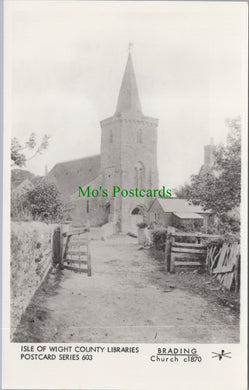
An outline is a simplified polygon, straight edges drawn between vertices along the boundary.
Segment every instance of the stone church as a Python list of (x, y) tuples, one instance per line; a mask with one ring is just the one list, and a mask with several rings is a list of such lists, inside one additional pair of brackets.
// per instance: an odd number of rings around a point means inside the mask
[[(68, 212), (73, 219), (84, 222), (88, 218), (92, 226), (98, 226), (108, 223), (112, 223), (115, 232), (133, 232), (137, 229), (136, 225), (146, 217), (147, 211), (153, 199), (132, 197), (124, 198), (120, 196), (111, 197), (113, 186), (129, 189), (139, 188), (150, 189), (158, 189), (157, 146), (157, 133), (158, 119), (143, 115), (138, 91), (131, 53), (129, 53), (119, 93), (116, 110), (113, 116), (100, 121), (101, 133), (101, 156), (94, 156), (57, 164), (47, 175), (46, 180), (53, 181), (61, 192), (67, 198)], [(84, 191), (88, 186), (92, 189), (108, 189), (108, 197), (79, 197), (79, 185)]]

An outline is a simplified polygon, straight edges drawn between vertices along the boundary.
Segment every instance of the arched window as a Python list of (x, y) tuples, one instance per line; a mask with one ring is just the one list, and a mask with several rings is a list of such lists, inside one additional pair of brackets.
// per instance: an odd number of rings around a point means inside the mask
[(145, 168), (143, 163), (139, 161), (136, 165), (134, 169), (135, 171), (135, 186), (140, 189), (145, 188)]
[(113, 134), (111, 129), (109, 137), (109, 143), (112, 143), (113, 141)]
[(142, 129), (139, 129), (137, 132), (137, 142), (139, 143), (143, 143), (143, 133)]

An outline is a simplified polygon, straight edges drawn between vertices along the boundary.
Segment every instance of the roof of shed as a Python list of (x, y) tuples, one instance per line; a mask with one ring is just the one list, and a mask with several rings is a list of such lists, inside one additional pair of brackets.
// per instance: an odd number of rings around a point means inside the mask
[(184, 199), (172, 198), (156, 198), (155, 201), (158, 201), (164, 212), (169, 212), (176, 213), (174, 212), (185, 213), (210, 213), (210, 210), (206, 211), (200, 206), (191, 204), (188, 200)]
[(200, 215), (195, 213), (173, 213), (175, 216), (181, 219), (197, 219), (202, 220), (203, 218), (204, 217)]

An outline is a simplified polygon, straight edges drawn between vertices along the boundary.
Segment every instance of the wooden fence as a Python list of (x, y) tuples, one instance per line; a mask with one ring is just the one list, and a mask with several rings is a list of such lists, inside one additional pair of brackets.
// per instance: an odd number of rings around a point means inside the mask
[(235, 292), (239, 290), (240, 278), (240, 248), (238, 243), (230, 244), (223, 244), (221, 248), (215, 245), (209, 247), (208, 242), (215, 240), (222, 238), (218, 235), (214, 235), (198, 233), (192, 233), (176, 232), (174, 227), (169, 227), (168, 229), (165, 250), (165, 256), (166, 270), (172, 273), (177, 269), (183, 269), (183, 267), (191, 268), (196, 267), (200, 268), (204, 271), (212, 275), (226, 288), (230, 290), (234, 287)]
[(225, 244), (220, 248), (214, 246), (208, 247), (206, 262), (207, 266), (207, 270), (209, 274), (214, 276), (224, 287), (230, 290), (234, 287), (234, 291), (238, 292), (240, 284), (240, 247), (238, 243), (234, 243), (229, 245)]
[(192, 233), (176, 232), (174, 227), (169, 227), (168, 229), (166, 242), (165, 249), (165, 257), (166, 267), (167, 271), (174, 272), (176, 267), (201, 267), (204, 271), (206, 266), (207, 244), (207, 239), (217, 239), (221, 237), (216, 235), (211, 235), (199, 233)]

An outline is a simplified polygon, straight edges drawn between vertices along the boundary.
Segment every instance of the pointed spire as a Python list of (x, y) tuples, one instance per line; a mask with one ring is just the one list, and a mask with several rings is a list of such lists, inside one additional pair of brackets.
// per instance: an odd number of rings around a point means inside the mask
[(131, 44), (129, 44), (129, 51), (128, 58), (119, 94), (116, 112), (116, 115), (122, 113), (127, 113), (142, 114), (141, 104), (139, 98), (137, 85), (134, 70), (130, 51), (131, 47)]

